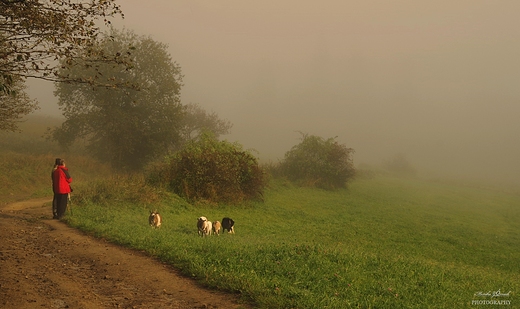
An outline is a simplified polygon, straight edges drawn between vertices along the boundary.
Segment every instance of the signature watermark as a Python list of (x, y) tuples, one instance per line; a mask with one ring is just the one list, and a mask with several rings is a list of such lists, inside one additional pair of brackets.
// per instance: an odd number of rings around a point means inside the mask
[(500, 289), (496, 291), (491, 291), (485, 292), (481, 291), (474, 293), (474, 296), (471, 302), (471, 305), (507, 305), (507, 306), (511, 305), (511, 300), (509, 299), (511, 295), (511, 290), (504, 294)]

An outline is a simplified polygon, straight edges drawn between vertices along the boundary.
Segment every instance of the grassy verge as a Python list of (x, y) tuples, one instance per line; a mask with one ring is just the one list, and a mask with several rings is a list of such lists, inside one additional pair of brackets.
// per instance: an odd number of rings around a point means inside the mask
[(74, 181), (73, 186), (79, 183), (84, 183), (100, 177), (106, 177), (111, 173), (109, 167), (98, 162), (83, 154), (83, 149), (79, 147), (73, 151), (62, 151), (56, 143), (48, 140), (43, 136), (48, 126), (60, 125), (60, 119), (33, 116), (28, 118), (26, 122), (20, 124), (20, 129), (24, 132), (0, 132), (0, 204), (31, 198), (39, 197), (52, 196), (52, 184), (50, 176), (55, 160), (58, 157), (66, 160)]
[[(520, 226), (520, 196), (494, 190), (388, 177), (353, 181), (348, 189), (333, 192), (295, 187), (283, 181), (275, 181), (265, 196), (265, 202), (239, 206), (191, 205), (172, 195), (157, 189), (144, 187), (139, 178), (127, 180), (121, 178), (91, 183), (76, 190), (73, 216), (66, 217), (71, 225), (117, 243), (142, 250), (181, 269), (185, 275), (198, 279), (204, 285), (238, 293), (262, 308), (471, 308), (473, 300), (492, 300), (475, 293), (492, 291), (511, 292), (508, 296), (497, 296), (493, 300), (509, 300), (512, 307), (520, 305), (517, 294), (520, 290)], [(236, 222), (236, 233), (202, 238), (197, 236), (196, 218), (202, 215), (214, 221), (230, 215)], [(158, 209), (165, 222), (159, 230), (153, 230), (146, 222), (151, 209)]]
[(69, 154), (62, 155), (50, 154), (30, 154), (5, 151), (0, 151), (0, 203), (6, 203), (31, 198), (53, 196), (52, 187), (51, 173), (56, 156), (66, 158), (68, 167), (73, 180), (72, 185), (74, 189), (77, 184), (88, 183), (94, 179), (107, 176), (110, 172), (110, 168), (86, 156)]

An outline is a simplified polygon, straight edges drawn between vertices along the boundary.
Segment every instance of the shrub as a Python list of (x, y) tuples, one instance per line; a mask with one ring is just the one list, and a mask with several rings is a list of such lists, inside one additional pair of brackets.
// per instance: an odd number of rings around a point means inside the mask
[(173, 192), (190, 201), (199, 201), (204, 200), (212, 202), (226, 202), (235, 203), (261, 197), (267, 183), (264, 171), (259, 166), (256, 158), (248, 152), (242, 150), (240, 145), (218, 140), (212, 135), (205, 133), (196, 141), (191, 141), (181, 150), (177, 152), (165, 162), (150, 167), (147, 174), (147, 180), (154, 184), (167, 184)]
[(396, 155), (389, 159), (383, 162), (383, 168), (392, 173), (402, 175), (415, 176), (417, 172), (416, 171), (416, 170), (408, 160), (404, 154), (396, 154)]
[(326, 139), (311, 135), (304, 134), (301, 143), (295, 146), (285, 154), (285, 157), (281, 164), (282, 173), (289, 179), (301, 185), (310, 186), (327, 189), (334, 189), (344, 187), (349, 179), (353, 177), (355, 173), (352, 156), (354, 152), (353, 148), (348, 148), (344, 145), (340, 144), (332, 138)]

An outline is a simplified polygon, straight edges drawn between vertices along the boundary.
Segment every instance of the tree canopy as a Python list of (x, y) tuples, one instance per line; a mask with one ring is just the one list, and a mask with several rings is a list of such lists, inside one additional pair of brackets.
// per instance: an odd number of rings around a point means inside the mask
[[(12, 81), (15, 76), (24, 78), (33, 77), (54, 81), (71, 80), (71, 76), (61, 75), (59, 70), (61, 65), (73, 65), (86, 54), (91, 61), (102, 62), (121, 60), (122, 54), (118, 53), (107, 54), (95, 48), (98, 36), (102, 31), (96, 21), (102, 20), (106, 24), (110, 24), (109, 17), (118, 15), (122, 16), (122, 11), (114, 0), (91, 0), (87, 1), (53, 0), (0, 0), (0, 73), (3, 78), (0, 87), (0, 91), (9, 93), (12, 89)], [(59, 59), (66, 59), (58, 65)], [(89, 82), (84, 80), (76, 81)]]
[[(179, 142), (179, 127), (183, 111), (180, 101), (180, 91), (182, 84), (181, 66), (172, 61), (166, 45), (155, 41), (149, 37), (139, 36), (128, 30), (112, 30), (100, 40), (100, 48), (107, 52), (132, 50), (131, 59), (134, 66), (130, 69), (123, 65), (111, 64), (95, 67), (89, 67), (80, 62), (74, 66), (63, 66), (60, 70), (61, 75), (71, 76), (72, 78), (89, 80), (96, 77), (102, 82), (129, 83), (139, 85), (139, 89), (120, 87), (94, 89), (91, 85), (79, 83), (56, 83), (55, 95), (60, 99), (58, 103), (66, 119), (62, 126), (53, 132), (53, 136), (63, 145), (71, 145), (78, 138), (87, 139), (87, 149), (98, 158), (110, 163), (117, 168), (138, 169), (155, 158), (164, 154), (174, 145)], [(89, 61), (88, 52), (85, 56), (85, 63)]]
[[(38, 106), (36, 101), (28, 103), (23, 84), (26, 78), (37, 78), (52, 81), (64, 81), (84, 83), (101, 86), (111, 87), (115, 84), (111, 81), (100, 83), (96, 76), (88, 80), (63, 74), (60, 67), (77, 65), (79, 60), (85, 65), (96, 66), (109, 62), (122, 63), (131, 66), (127, 54), (117, 51), (109, 53), (96, 49), (98, 37), (102, 31), (100, 27), (111, 23), (109, 18), (119, 16), (123, 17), (120, 7), (112, 0), (0, 0), (0, 97), (2, 104), (0, 111), (0, 130), (15, 130), (17, 121), (23, 116), (35, 110)], [(88, 62), (81, 61), (86, 54)]]
[(228, 121), (219, 118), (219, 116), (214, 112), (209, 113), (198, 104), (191, 103), (184, 106), (185, 112), (181, 122), (180, 133), (182, 141), (179, 147), (191, 140), (199, 138), (203, 132), (210, 131), (217, 139), (221, 135), (229, 134), (232, 124)]
[(38, 108), (36, 100), (31, 100), (24, 91), (25, 87), (26, 87), (19, 77), (15, 77), (11, 84), (12, 93), (8, 93), (0, 91), (0, 131), (16, 131), (18, 127), (17, 125), (21, 118)]

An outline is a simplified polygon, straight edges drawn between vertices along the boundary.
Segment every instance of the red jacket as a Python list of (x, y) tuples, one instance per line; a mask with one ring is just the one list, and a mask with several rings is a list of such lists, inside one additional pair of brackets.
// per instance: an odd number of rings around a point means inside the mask
[(71, 192), (70, 183), (72, 182), (72, 178), (71, 178), (67, 168), (63, 166), (58, 166), (56, 170), (53, 171), (53, 185), (54, 193), (61, 194), (67, 194)]

